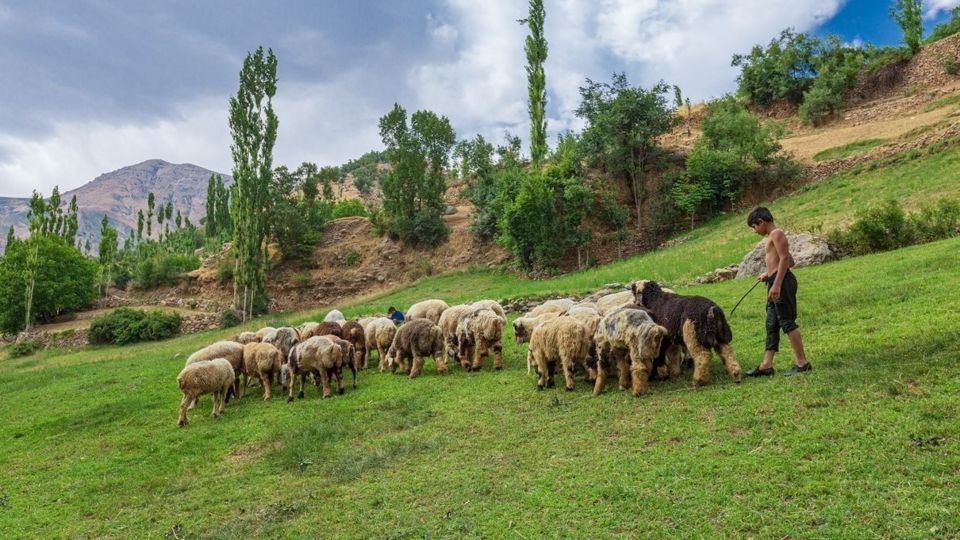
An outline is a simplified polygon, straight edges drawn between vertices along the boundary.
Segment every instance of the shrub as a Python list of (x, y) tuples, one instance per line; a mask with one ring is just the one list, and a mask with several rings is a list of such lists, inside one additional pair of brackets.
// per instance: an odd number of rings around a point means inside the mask
[(220, 315), (220, 324), (221, 328), (229, 328), (240, 324), (241, 320), (240, 314), (235, 310), (229, 309), (224, 311)]
[(941, 65), (943, 68), (945, 73), (949, 75), (957, 75), (960, 70), (960, 64), (958, 64), (958, 59), (954, 56), (946, 56), (941, 59)]
[(176, 253), (167, 253), (161, 252), (142, 258), (134, 270), (134, 276), (137, 286), (144, 288), (149, 288), (164, 284), (171, 284), (176, 283), (178, 276), (182, 273), (191, 271), (199, 267), (199, 259), (194, 255), (188, 255)]
[(358, 199), (344, 199), (337, 202), (334, 206), (331, 215), (332, 219), (336, 219), (344, 217), (355, 216), (365, 217), (369, 215), (363, 202)]
[(779, 100), (785, 100), (795, 103), (801, 102), (803, 94), (812, 84), (816, 74), (814, 60), (819, 41), (802, 33), (798, 34), (791, 29), (782, 30), (779, 38), (772, 39), (766, 48), (755, 45), (749, 55), (733, 55), (732, 66), (741, 67), (741, 73), (738, 79), (738, 93), (757, 104), (765, 106)]
[(931, 33), (924, 41), (925, 44), (932, 43), (960, 32), (960, 5), (951, 10), (951, 17), (949, 21), (936, 25), (931, 32)]
[(120, 345), (145, 341), (151, 341), (169, 338), (177, 334), (180, 326), (180, 316), (176, 313), (168, 313), (157, 311), (149, 312), (127, 308), (119, 308), (109, 313), (94, 319), (91, 324), (88, 336), (89, 342), (93, 344), (116, 344)]
[(357, 264), (360, 259), (360, 253), (356, 249), (351, 247), (348, 251), (345, 256), (345, 262), (347, 266), (353, 266)]
[(829, 233), (828, 240), (833, 250), (840, 256), (855, 256), (896, 249), (919, 243), (937, 240), (957, 234), (957, 228), (960, 223), (960, 205), (957, 201), (942, 199), (931, 207), (922, 207), (919, 212), (908, 216), (895, 200), (889, 200), (880, 206), (857, 212), (855, 222), (846, 230), (834, 230)]
[(7, 350), (10, 358), (18, 358), (28, 356), (41, 349), (44, 346), (39, 341), (26, 339), (26, 340), (19, 341), (9, 346)]
[(309, 286), (312, 281), (310, 275), (305, 273), (301, 273), (294, 276), (293, 280), (295, 287), (300, 288), (304, 288)]
[(221, 261), (218, 266), (217, 275), (217, 280), (219, 285), (224, 286), (233, 279), (234, 275), (235, 264), (231, 261)]

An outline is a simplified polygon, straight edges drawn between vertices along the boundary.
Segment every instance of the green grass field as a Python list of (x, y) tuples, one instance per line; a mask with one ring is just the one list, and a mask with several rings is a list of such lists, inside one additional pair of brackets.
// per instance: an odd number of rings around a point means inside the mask
[[(416, 381), (368, 370), (360, 374), (358, 389), (322, 402), (312, 386), (303, 400), (263, 402), (254, 395), (229, 403), (221, 419), (209, 418), (210, 399), (205, 397), (183, 430), (175, 426), (180, 395), (174, 381), (188, 352), (236, 331), (213, 331), (158, 343), (43, 352), (31, 357), (0, 360), (0, 536), (15, 538), (248, 538), (253, 537), (434, 538), (441, 537), (526, 538), (557, 537), (952, 538), (960, 535), (960, 381), (956, 291), (960, 289), (960, 238), (798, 270), (801, 327), (814, 370), (799, 377), (730, 382), (717, 359), (709, 386), (693, 390), (689, 370), (675, 381), (652, 383), (648, 394), (637, 399), (611, 385), (599, 398), (581, 380), (572, 394), (559, 389), (538, 392), (509, 329), (505, 341), (506, 370), (437, 375), (432, 362)], [(744, 214), (728, 215), (700, 228), (680, 245), (592, 270), (537, 282), (479, 269), (443, 275), (343, 308), (348, 316), (436, 296), (450, 301), (588, 291), (610, 281), (658, 278), (684, 293), (707, 295), (728, 310), (751, 282), (736, 281), (706, 286), (688, 286), (690, 278), (737, 260), (759, 240), (745, 225)], [(960, 196), (960, 151), (952, 150), (879, 169), (833, 178), (769, 205), (788, 229), (829, 228), (852, 218), (852, 210), (893, 197), (909, 208), (945, 196)], [(745, 369), (757, 365), (763, 350), (763, 293), (758, 287), (731, 318), (738, 358)], [(265, 318), (298, 322), (316, 314), (298, 313)], [(779, 372), (791, 365), (787, 349), (776, 359)]]
[(834, 159), (839, 159), (866, 152), (875, 147), (885, 144), (888, 140), (880, 138), (873, 138), (853, 142), (845, 145), (829, 148), (814, 155), (814, 161), (820, 161)]

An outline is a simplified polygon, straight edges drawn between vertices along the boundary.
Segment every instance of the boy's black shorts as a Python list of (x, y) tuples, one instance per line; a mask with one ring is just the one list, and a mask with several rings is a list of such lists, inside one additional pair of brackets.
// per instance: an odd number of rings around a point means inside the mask
[[(780, 331), (788, 333), (799, 327), (796, 323), (797, 311), (797, 296), (798, 283), (793, 273), (788, 270), (783, 279), (779, 299), (775, 302), (768, 299), (766, 306), (766, 336), (765, 351), (779, 351)], [(772, 274), (766, 282), (768, 293), (776, 278), (776, 274)]]

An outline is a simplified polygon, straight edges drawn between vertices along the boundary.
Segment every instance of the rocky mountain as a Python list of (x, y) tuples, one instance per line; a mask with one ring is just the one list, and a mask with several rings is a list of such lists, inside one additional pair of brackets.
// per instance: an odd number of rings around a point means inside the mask
[[(62, 194), (63, 205), (67, 205), (74, 194), (77, 198), (80, 224), (78, 237), (81, 242), (89, 239), (94, 248), (99, 244), (100, 223), (104, 214), (108, 216), (112, 225), (117, 228), (122, 242), (137, 225), (137, 211), (143, 209), (146, 213), (146, 202), (149, 191), (154, 193), (157, 207), (172, 201), (175, 211), (179, 210), (185, 218), (197, 225), (205, 215), (205, 205), (208, 180), (211, 174), (221, 174), (226, 184), (232, 183), (232, 177), (191, 164), (172, 164), (157, 158), (102, 174), (87, 184)], [(17, 235), (22, 237), (27, 235), (28, 198), (0, 198), (0, 250), (6, 242), (6, 232), (12, 224)]]

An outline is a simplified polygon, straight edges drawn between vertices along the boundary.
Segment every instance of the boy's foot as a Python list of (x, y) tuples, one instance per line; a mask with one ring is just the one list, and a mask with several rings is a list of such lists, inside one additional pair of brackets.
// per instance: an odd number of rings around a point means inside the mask
[(763, 368), (757, 367), (747, 371), (745, 375), (748, 377), (753, 377), (772, 376), (774, 373), (774, 367)]
[(801, 366), (794, 364), (784, 375), (785, 377), (789, 377), (796, 374), (812, 370), (812, 364), (808, 362), (805, 365)]

